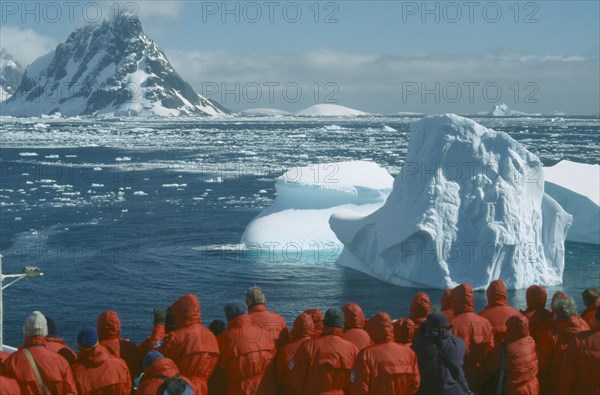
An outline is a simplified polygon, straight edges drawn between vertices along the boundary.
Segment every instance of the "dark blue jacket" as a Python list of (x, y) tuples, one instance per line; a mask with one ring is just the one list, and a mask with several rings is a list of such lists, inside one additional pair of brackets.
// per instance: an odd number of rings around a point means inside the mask
[[(437, 331), (432, 333), (425, 333), (422, 330), (413, 341), (412, 347), (417, 355), (419, 369), (421, 374), (421, 385), (416, 395), (442, 394), (447, 395), (464, 395), (467, 384), (463, 371), (463, 361), (466, 350), (464, 341), (448, 332), (439, 335)], [(440, 348), (445, 356), (446, 361), (445, 363), (439, 353)]]

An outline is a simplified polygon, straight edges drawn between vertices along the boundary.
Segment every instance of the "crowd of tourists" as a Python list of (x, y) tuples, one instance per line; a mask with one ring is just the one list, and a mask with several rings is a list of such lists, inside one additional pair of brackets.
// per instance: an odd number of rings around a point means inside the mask
[(120, 319), (115, 311), (104, 311), (97, 319), (97, 327), (83, 329), (77, 336), (77, 354), (59, 338), (54, 321), (37, 310), (27, 317), (23, 326), (24, 342), (15, 353), (0, 353), (0, 394), (91, 394), (197, 395), (314, 394), (524, 394), (600, 394), (600, 292), (592, 287), (581, 293), (586, 309), (579, 317), (575, 300), (564, 292), (555, 292), (547, 310), (547, 293), (543, 286), (532, 285), (526, 292), (527, 307), (521, 311), (508, 304), (505, 283), (495, 279), (487, 289), (487, 306), (479, 313), (474, 313), (474, 293), (471, 285), (463, 284), (443, 292), (438, 309), (425, 292), (417, 292), (411, 303), (409, 317), (394, 319), (383, 311), (367, 319), (356, 302), (326, 309), (308, 308), (296, 317), (290, 330), (281, 315), (268, 309), (266, 297), (260, 288), (252, 287), (245, 294), (245, 303), (237, 302), (224, 305), (226, 321), (216, 320), (204, 327), (201, 320), (199, 299), (193, 294), (182, 296), (165, 310), (154, 308), (154, 325), (147, 338), (138, 345), (122, 337)]

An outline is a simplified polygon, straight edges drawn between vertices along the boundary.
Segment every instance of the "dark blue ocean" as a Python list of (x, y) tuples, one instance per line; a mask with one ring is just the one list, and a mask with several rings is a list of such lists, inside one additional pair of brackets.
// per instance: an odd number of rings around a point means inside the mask
[[(182, 294), (195, 293), (201, 301), (203, 323), (225, 318), (221, 310), (226, 302), (242, 300), (245, 289), (255, 284), (264, 288), (269, 307), (281, 313), (290, 323), (299, 312), (310, 307), (340, 306), (349, 300), (359, 303), (368, 315), (387, 310), (394, 318), (407, 315), (409, 302), (417, 290), (396, 287), (335, 264), (336, 253), (328, 252), (286, 256), (268, 251), (245, 251), (238, 244), (248, 222), (274, 200), (274, 180), (288, 168), (322, 162), (349, 160), (373, 160), (396, 175), (402, 165), (407, 147), (411, 117), (373, 117), (350, 119), (303, 119), (297, 118), (201, 120), (193, 119), (164, 120), (76, 119), (0, 119), (0, 240), (5, 274), (19, 272), (24, 265), (38, 265), (46, 274), (41, 278), (19, 282), (4, 291), (4, 331), (6, 344), (20, 345), (22, 322), (32, 310), (39, 310), (55, 319), (62, 336), (73, 346), (79, 329), (95, 325), (96, 316), (106, 309), (114, 309), (122, 316), (123, 336), (139, 342), (151, 332), (153, 306), (166, 307)], [(595, 164), (600, 163), (600, 127), (598, 118), (564, 118), (475, 119), (481, 124), (509, 133), (550, 166), (562, 159)], [(548, 289), (550, 294), (560, 289), (574, 296), (582, 311), (581, 290), (600, 286), (600, 246), (568, 242), (563, 286)], [(509, 301), (518, 308), (525, 307), (525, 290), (509, 292)], [(476, 309), (484, 308), (485, 293), (477, 292)], [(436, 304), (442, 291), (426, 290)]]

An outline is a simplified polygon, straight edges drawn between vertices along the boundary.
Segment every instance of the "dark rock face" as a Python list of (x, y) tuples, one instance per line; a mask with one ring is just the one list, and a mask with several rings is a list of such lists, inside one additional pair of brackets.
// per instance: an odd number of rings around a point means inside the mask
[(20, 84), (23, 74), (23, 67), (6, 51), (2, 48), (0, 51), (0, 102), (7, 99), (16, 92)]

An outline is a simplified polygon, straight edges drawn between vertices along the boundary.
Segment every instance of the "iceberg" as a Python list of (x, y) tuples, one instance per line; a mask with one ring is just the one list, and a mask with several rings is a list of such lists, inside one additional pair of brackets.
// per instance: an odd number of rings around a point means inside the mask
[(394, 182), (393, 190), (382, 207), (363, 218), (352, 212), (339, 211), (330, 216), (330, 227), (344, 246), (337, 263), (366, 273), (381, 280), (400, 286), (441, 289), (469, 282), (476, 288), (485, 288), (494, 279), (503, 279), (509, 289), (525, 288), (532, 284), (551, 286), (561, 284), (564, 265), (564, 242), (572, 217), (553, 199), (544, 192), (544, 179), (541, 161), (507, 134), (486, 128), (471, 120), (454, 115), (424, 117), (412, 124), (406, 161)]
[(571, 241), (596, 244), (600, 244), (600, 165), (595, 165), (579, 163), (564, 160), (553, 166), (544, 168), (545, 182), (545, 192), (555, 200), (568, 212), (573, 216), (573, 223), (567, 234), (567, 240)]
[(310, 250), (332, 250), (341, 251), (342, 245), (328, 225), (329, 217), (336, 211), (343, 210), (358, 216), (368, 215), (382, 206), (392, 189), (393, 177), (384, 169), (372, 162), (364, 161), (351, 161), (349, 162), (327, 163), (291, 168), (276, 180), (275, 187), (277, 196), (273, 204), (252, 220), (246, 228), (241, 241), (247, 248), (267, 250), (285, 250), (289, 248), (297, 251)]
[(315, 117), (322, 116), (362, 116), (369, 115), (368, 113), (358, 110), (339, 105), (331, 104), (317, 104), (300, 111), (295, 114), (298, 116), (311, 116)]

